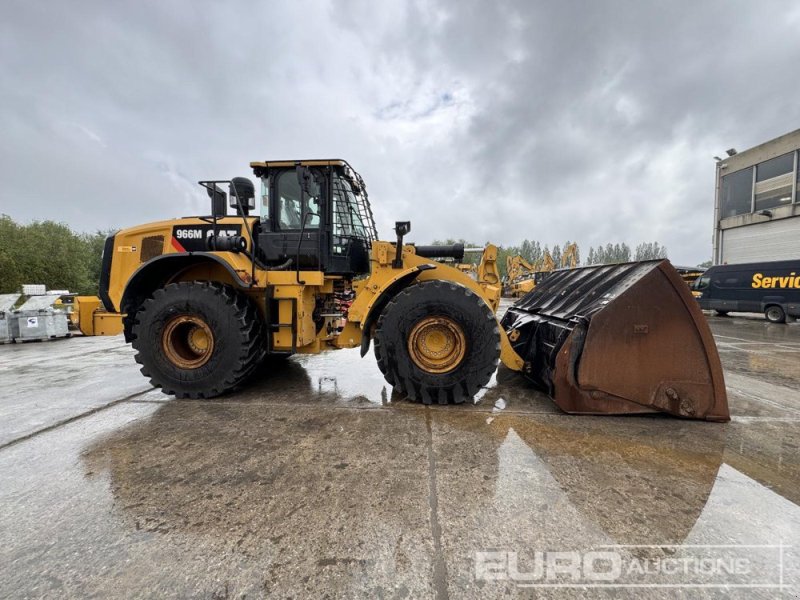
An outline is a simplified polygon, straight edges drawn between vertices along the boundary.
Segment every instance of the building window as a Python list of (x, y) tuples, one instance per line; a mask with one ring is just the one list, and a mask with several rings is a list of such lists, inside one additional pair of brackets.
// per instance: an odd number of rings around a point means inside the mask
[(725, 218), (743, 214), (751, 213), (752, 207), (753, 177), (753, 168), (747, 168), (724, 176), (722, 178), (721, 201), (721, 218)]
[(794, 177), (793, 169), (794, 165), (794, 153), (789, 153), (761, 163), (756, 168), (755, 203), (756, 211), (787, 205), (792, 202), (792, 192)]

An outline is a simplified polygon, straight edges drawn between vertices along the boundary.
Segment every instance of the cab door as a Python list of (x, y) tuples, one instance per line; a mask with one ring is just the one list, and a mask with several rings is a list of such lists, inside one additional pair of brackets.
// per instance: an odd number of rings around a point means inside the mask
[[(293, 269), (310, 270), (324, 270), (321, 233), (325, 222), (321, 189), (322, 175), (313, 169), (299, 168), (278, 171), (271, 179), (271, 206), (270, 231), (264, 231), (260, 236), (259, 243), (262, 254), (268, 263), (281, 263), (291, 259)], [(304, 184), (300, 184), (304, 174)]]

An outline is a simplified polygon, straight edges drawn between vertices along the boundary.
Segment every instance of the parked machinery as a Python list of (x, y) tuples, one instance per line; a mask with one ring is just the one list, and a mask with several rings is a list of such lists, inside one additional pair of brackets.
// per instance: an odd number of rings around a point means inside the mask
[(2, 294), (0, 297), (0, 344), (13, 342), (11, 322), (13, 318), (12, 312), (12, 308), (20, 298), (21, 294)]

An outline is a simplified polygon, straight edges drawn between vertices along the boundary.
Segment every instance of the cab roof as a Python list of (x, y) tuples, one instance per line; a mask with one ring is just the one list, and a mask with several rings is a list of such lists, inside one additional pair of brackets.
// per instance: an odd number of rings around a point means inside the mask
[(310, 160), (290, 160), (268, 161), (254, 161), (250, 163), (251, 168), (261, 167), (264, 168), (279, 168), (294, 167), (299, 165), (304, 166), (347, 166), (347, 161), (340, 159), (312, 159)]

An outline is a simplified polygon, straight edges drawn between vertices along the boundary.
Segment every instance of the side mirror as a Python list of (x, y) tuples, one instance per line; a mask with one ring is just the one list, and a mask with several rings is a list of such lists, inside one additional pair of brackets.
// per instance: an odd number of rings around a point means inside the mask
[(235, 208), (240, 207), (243, 214), (248, 215), (250, 211), (255, 208), (255, 191), (254, 184), (248, 179), (244, 177), (236, 177), (231, 180), (229, 187), (230, 207)]
[(205, 186), (208, 194), (211, 199), (211, 212), (213, 217), (218, 218), (226, 216), (227, 212), (226, 202), (227, 198), (226, 193), (215, 184), (211, 187)]
[(397, 235), (396, 251), (395, 258), (392, 263), (392, 267), (397, 269), (402, 268), (403, 264), (402, 257), (403, 239), (411, 230), (411, 221), (397, 221), (394, 228)]

